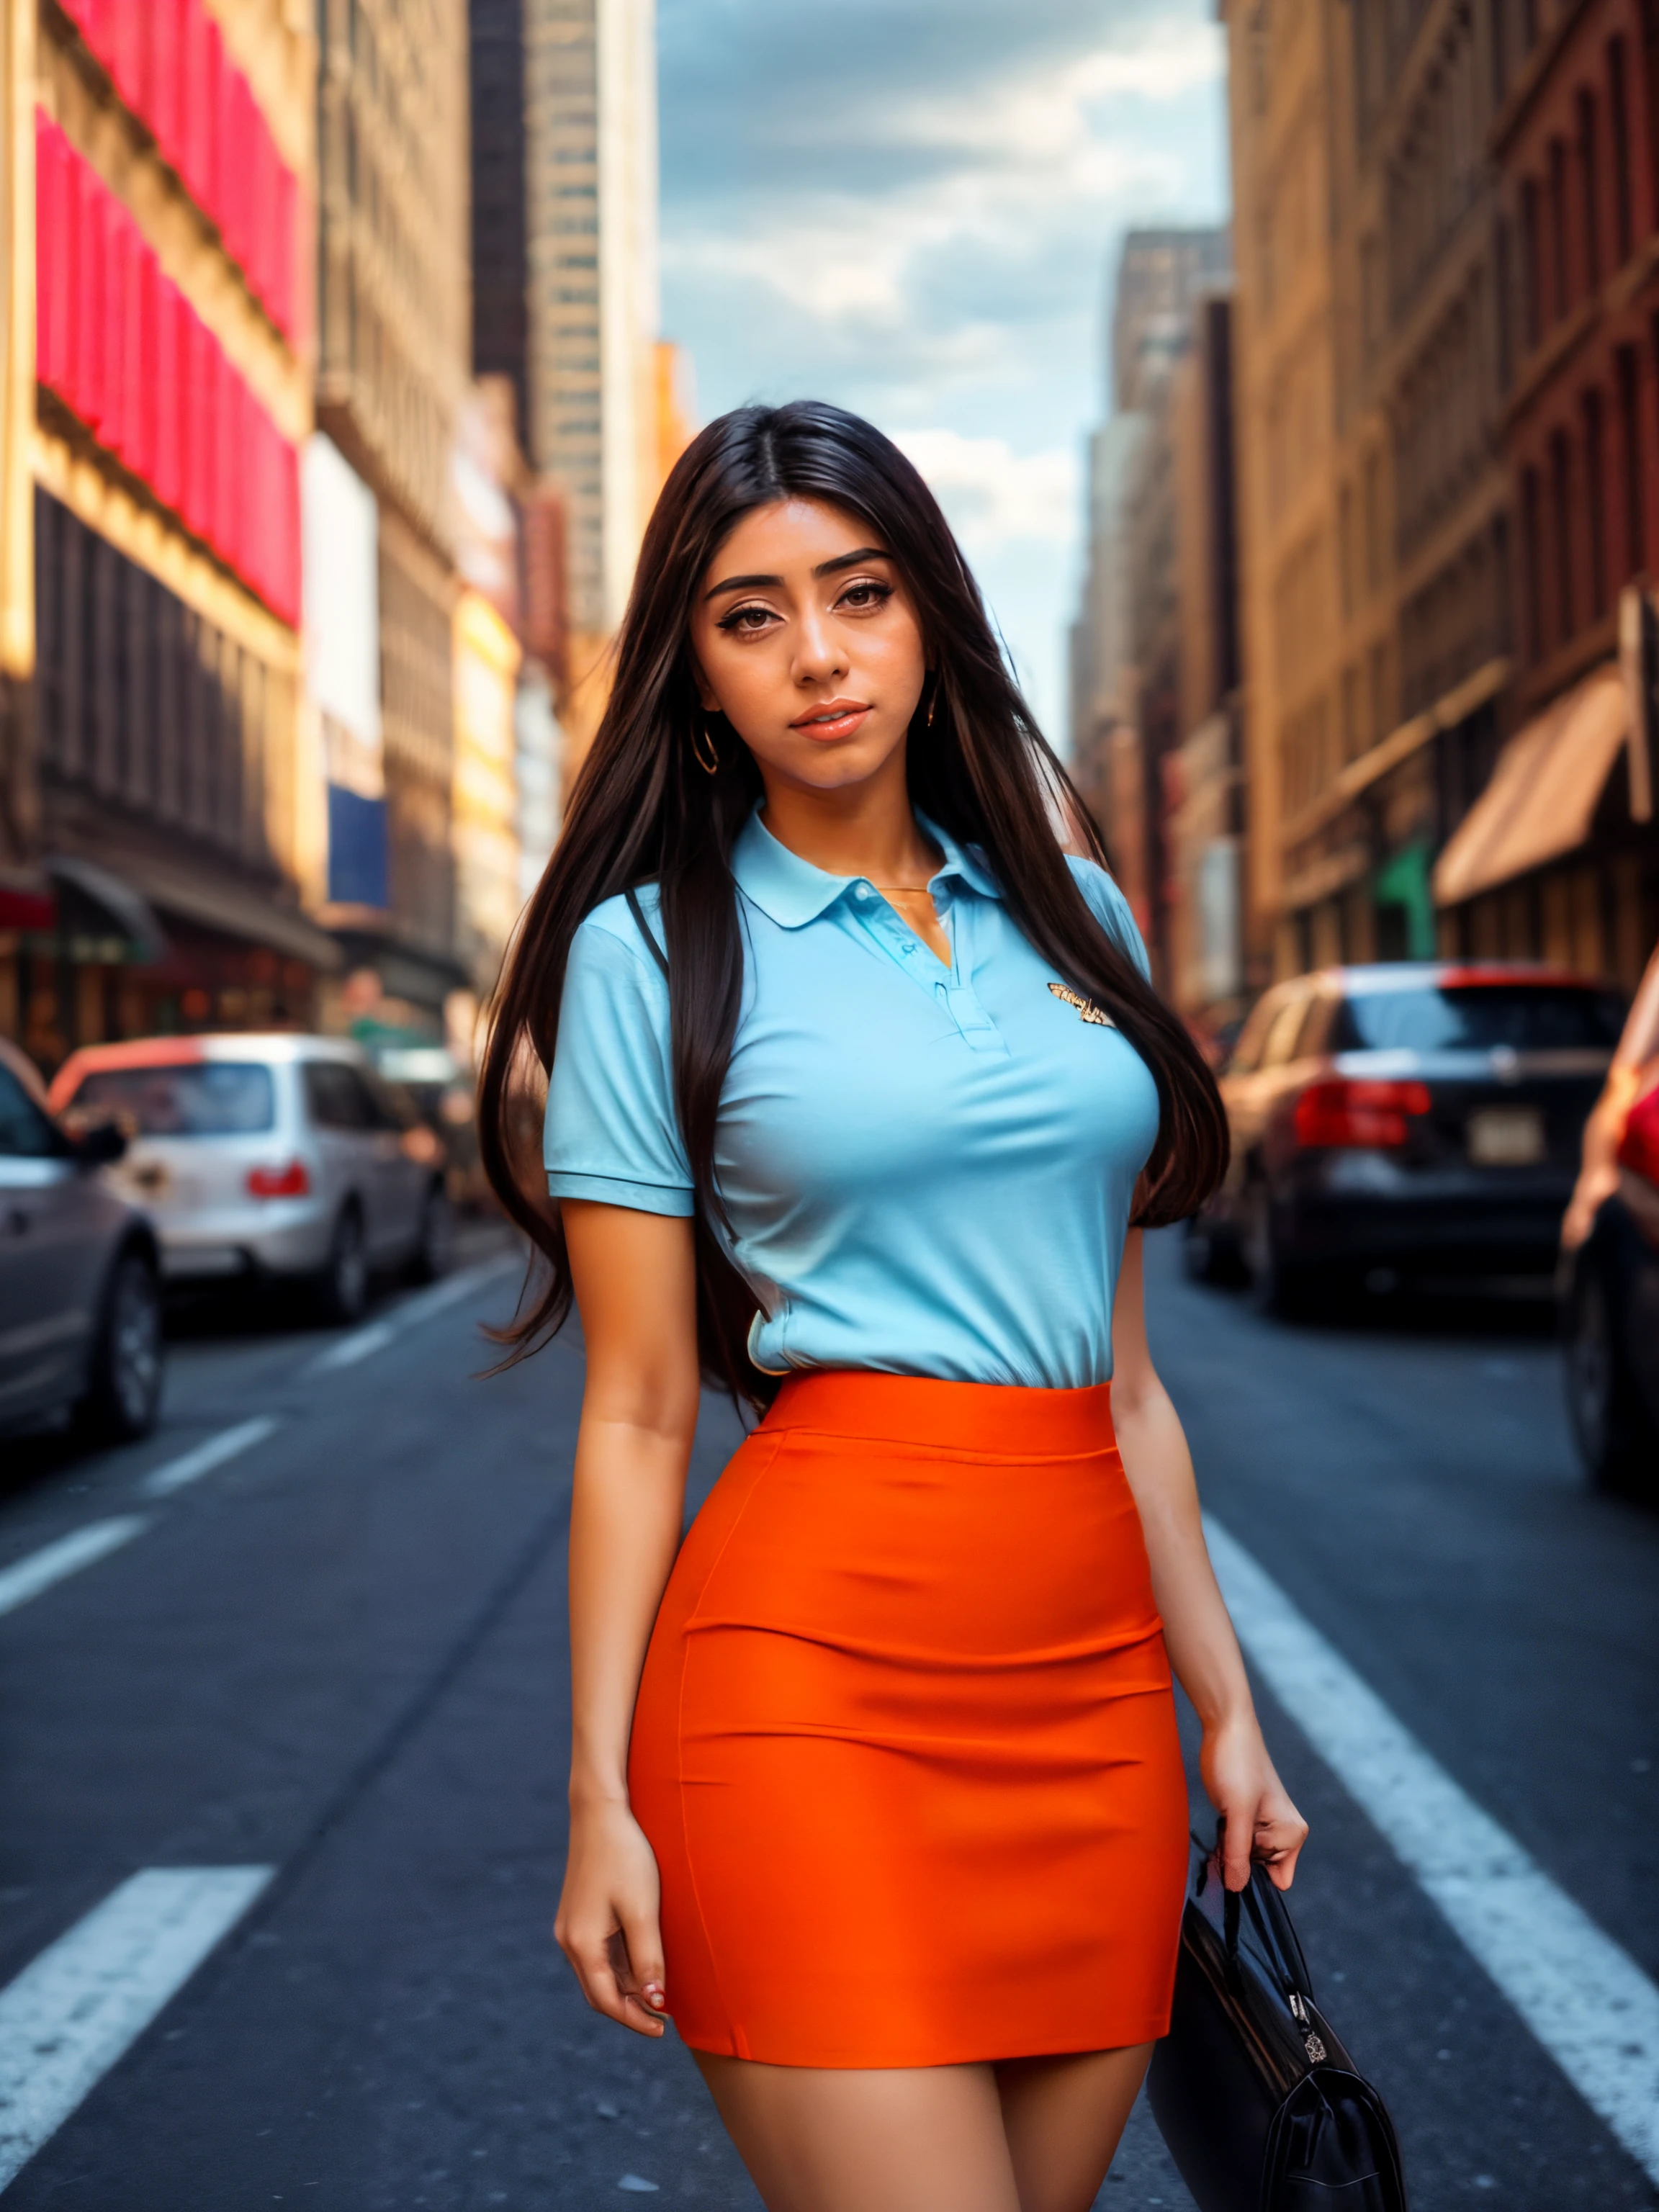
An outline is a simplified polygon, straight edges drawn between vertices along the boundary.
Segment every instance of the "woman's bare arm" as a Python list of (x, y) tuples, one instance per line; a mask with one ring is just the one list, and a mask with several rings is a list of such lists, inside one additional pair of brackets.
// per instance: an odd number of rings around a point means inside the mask
[(660, 2035), (665, 2002), (655, 1859), (628, 1805), (627, 1761), (635, 1702), (652, 1626), (681, 1536), (685, 1479), (699, 1402), (692, 1229), (690, 1220), (567, 1200), (562, 1212), (586, 1347), (586, 1373), (575, 1462), (568, 1555), (573, 1712), (570, 1850), (555, 1932), (594, 2008), (641, 2033)]
[(1276, 1885), (1289, 1887), (1307, 1827), (1278, 1778), (1262, 1739), (1237, 1642), (1207, 1553), (1191, 1458), (1178, 1416), (1152, 1364), (1146, 1329), (1141, 1231), (1127, 1237), (1113, 1316), (1113, 1418), (1126, 1473), (1139, 1510), (1172, 1668), (1199, 1716), (1204, 1733), (1201, 1762), (1206, 1790), (1225, 1820), (1224, 1875), (1230, 1888), (1245, 1887), (1252, 1856), (1265, 1862)]

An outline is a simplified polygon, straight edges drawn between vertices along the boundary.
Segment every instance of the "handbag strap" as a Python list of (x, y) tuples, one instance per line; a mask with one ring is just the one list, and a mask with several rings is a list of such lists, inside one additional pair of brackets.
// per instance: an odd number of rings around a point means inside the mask
[(635, 889), (629, 886), (623, 895), (631, 915), (655, 962), (665, 980), (670, 976), (666, 957), (648, 924)]
[[(1224, 1942), (1228, 1960), (1237, 1962), (1243, 1917), (1247, 1911), (1267, 1964), (1277, 1979), (1285, 1997), (1313, 1998), (1311, 1978), (1303, 1949), (1285, 1901), (1263, 1867), (1254, 1864), (1245, 1891), (1235, 1892), (1222, 1885), (1222, 1917)], [(1194, 1895), (1201, 1896), (1207, 1882), (1212, 1856), (1220, 1849), (1219, 1828), (1215, 1845), (1209, 1845), (1194, 1831), (1192, 1839), (1200, 1854)]]

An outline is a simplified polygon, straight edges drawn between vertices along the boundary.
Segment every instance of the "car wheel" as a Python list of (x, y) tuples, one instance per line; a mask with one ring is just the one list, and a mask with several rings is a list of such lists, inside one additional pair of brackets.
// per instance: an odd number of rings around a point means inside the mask
[(148, 1434), (156, 1423), (164, 1376), (163, 1318), (161, 1286), (154, 1263), (144, 1251), (128, 1249), (118, 1257), (106, 1286), (82, 1414), (87, 1430), (104, 1441), (130, 1441)]
[(1613, 1302), (1603, 1270), (1589, 1255), (1581, 1255), (1565, 1309), (1564, 1354), (1568, 1412), (1582, 1462), (1595, 1487), (1626, 1496), (1654, 1488), (1659, 1439), (1641, 1406), (1618, 1340)]
[(353, 1204), (343, 1209), (337, 1221), (329, 1258), (318, 1285), (317, 1302), (321, 1316), (329, 1322), (349, 1325), (361, 1319), (368, 1304), (369, 1269), (362, 1216)]
[(429, 1185), (422, 1202), (418, 1236), (409, 1268), (410, 1279), (416, 1284), (430, 1283), (447, 1273), (453, 1262), (454, 1230), (453, 1209), (441, 1182)]

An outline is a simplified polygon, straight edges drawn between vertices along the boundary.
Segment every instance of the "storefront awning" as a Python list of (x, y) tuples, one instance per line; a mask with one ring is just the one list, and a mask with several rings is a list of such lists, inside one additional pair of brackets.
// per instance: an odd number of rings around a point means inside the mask
[(90, 909), (112, 938), (124, 940), (130, 948), (129, 957), (142, 963), (153, 963), (167, 957), (166, 938), (148, 902), (128, 882), (97, 863), (76, 855), (59, 855), (47, 859), (46, 872), (58, 884), (69, 886)]
[(163, 913), (273, 951), (330, 973), (343, 965), (342, 952), (333, 936), (294, 908), (283, 904), (255, 885), (234, 882), (214, 869), (194, 868), (148, 856), (124, 854), (120, 863), (123, 877)]
[(133, 949), (130, 957), (148, 966), (167, 960), (169, 949), (158, 914), (246, 941), (331, 973), (343, 965), (342, 951), (333, 936), (299, 911), (270, 896), (258, 883), (238, 882), (213, 866), (196, 866), (143, 854), (122, 851), (107, 866), (77, 855), (55, 855), (44, 863), (48, 877), (71, 890), (107, 922), (109, 935), (125, 939)]
[(1433, 872), (1434, 897), (1440, 907), (1456, 905), (1576, 849), (1586, 841), (1599, 800), (1627, 738), (1627, 697), (1619, 668), (1605, 665), (1561, 697), (1508, 742), (1501, 751), (1489, 783), (1447, 844)]

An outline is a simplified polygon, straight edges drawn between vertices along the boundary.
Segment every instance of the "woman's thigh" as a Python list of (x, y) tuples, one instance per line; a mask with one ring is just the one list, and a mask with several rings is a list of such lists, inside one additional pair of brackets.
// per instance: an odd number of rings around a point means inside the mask
[(995, 2069), (1005, 2132), (1022, 2212), (1088, 2212), (1106, 2175), (1149, 2063), (1152, 2044), (1098, 2052), (1006, 2062)]
[(1022, 2212), (995, 2076), (988, 2064), (868, 2070), (784, 2067), (696, 2053), (697, 2061), (729, 2131), (769, 2212)]

